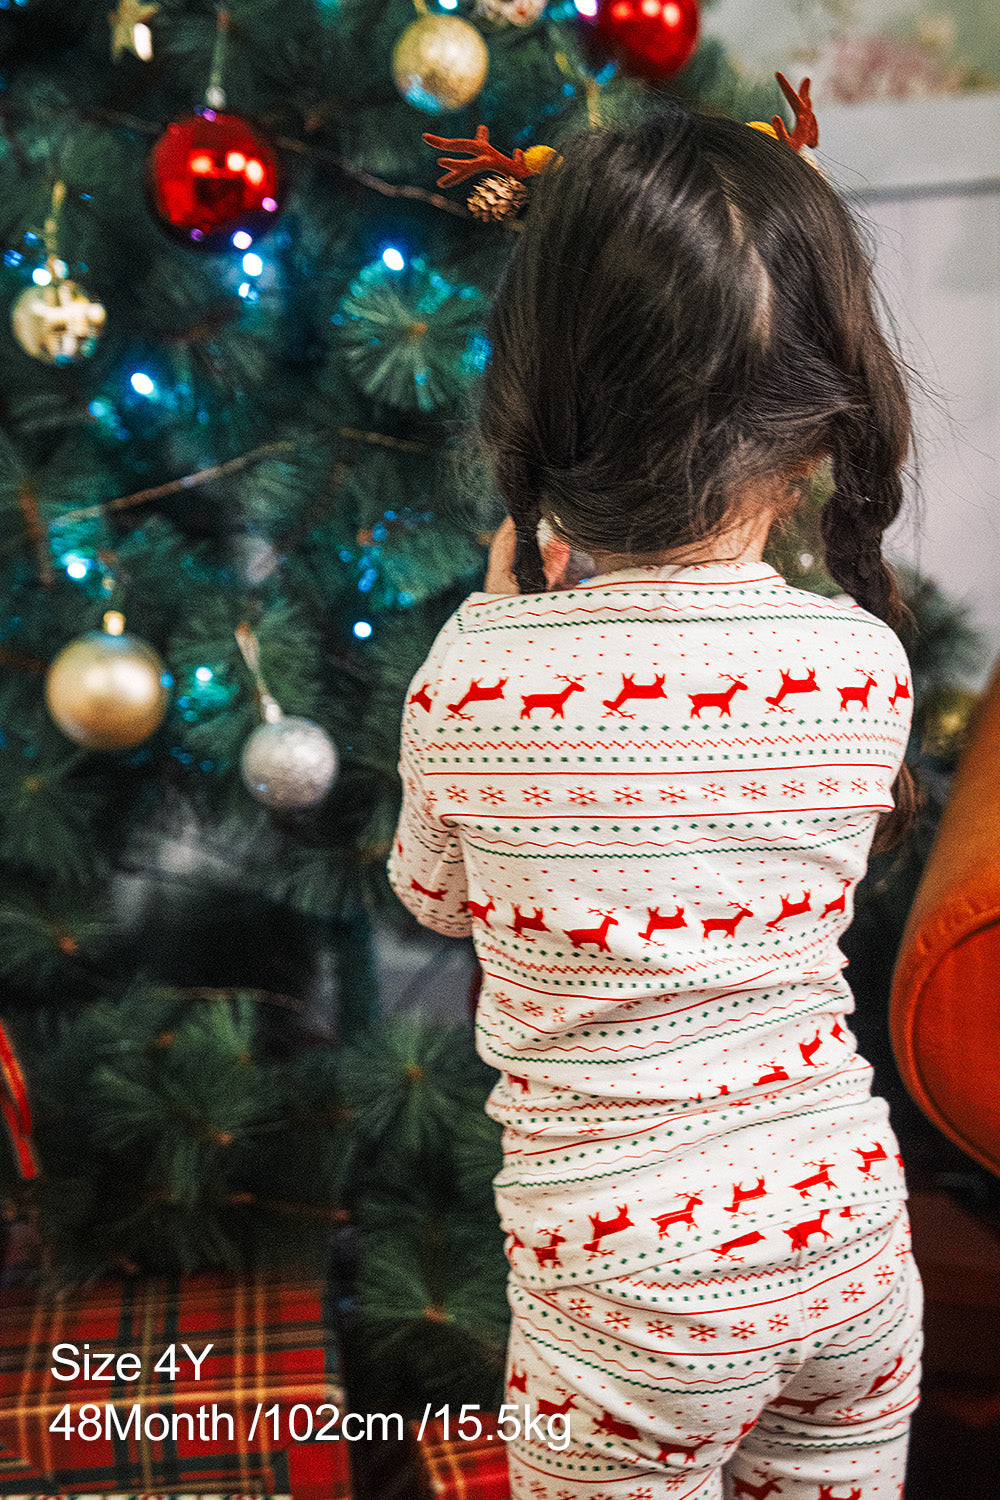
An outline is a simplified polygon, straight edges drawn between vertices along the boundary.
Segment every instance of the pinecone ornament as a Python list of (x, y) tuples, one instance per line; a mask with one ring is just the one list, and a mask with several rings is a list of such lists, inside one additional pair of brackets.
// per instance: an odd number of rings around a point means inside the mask
[(467, 204), (472, 214), (483, 222), (495, 222), (515, 217), (526, 200), (527, 190), (523, 182), (508, 176), (491, 176), (481, 180), (470, 195)]

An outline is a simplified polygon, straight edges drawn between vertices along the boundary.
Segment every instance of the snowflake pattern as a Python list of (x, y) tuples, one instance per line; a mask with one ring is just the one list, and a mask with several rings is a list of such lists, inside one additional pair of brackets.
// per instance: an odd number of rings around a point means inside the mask
[(875, 1279), (879, 1284), (884, 1286), (892, 1282), (895, 1274), (891, 1267), (883, 1266), (878, 1269), (875, 1273)]
[(502, 789), (490, 786), (482, 789), (481, 794), (484, 801), (490, 804), (496, 804), (503, 803), (505, 799), (504, 793)]
[(851, 1282), (844, 1290), (843, 1295), (845, 1299), (853, 1303), (864, 1296), (864, 1285), (858, 1282)]
[(797, 781), (790, 781), (783, 784), (781, 789), (784, 794), (791, 796), (799, 796), (804, 794), (805, 786), (803, 782)]
[(622, 1310), (614, 1310), (605, 1314), (604, 1323), (618, 1331), (620, 1331), (629, 1326), (630, 1320), (629, 1315)]
[(775, 1315), (768, 1319), (768, 1326), (771, 1331), (778, 1332), (785, 1330), (789, 1327), (789, 1320), (787, 1316), (783, 1315)]
[(820, 779), (819, 786), (820, 791), (830, 794), (835, 793), (838, 789), (839, 782), (834, 778), (827, 778)]
[(526, 1001), (521, 1005), (525, 1013), (533, 1016), (542, 1014), (544, 1008), (540, 1003), (533, 1001)]
[(615, 790), (614, 795), (615, 801), (627, 805), (631, 805), (641, 800), (641, 792), (637, 789), (633, 787), (623, 787)]
[(718, 801), (726, 796), (725, 788), (718, 784), (708, 784), (701, 788), (704, 795)]
[(810, 1317), (815, 1318), (820, 1316), (829, 1310), (829, 1306), (827, 1301), (822, 1299), (818, 1299), (809, 1305), (806, 1310)]
[(856, 1409), (850, 1407), (846, 1407), (837, 1410), (835, 1414), (838, 1419), (847, 1422), (863, 1420), (863, 1414)]
[(468, 793), (467, 789), (454, 785), (446, 787), (446, 794), (456, 802), (461, 803), (468, 801)]
[(573, 1316), (580, 1320), (586, 1319), (592, 1312), (592, 1305), (582, 1298), (574, 1298), (568, 1304), (568, 1309)]
[(767, 794), (767, 790), (765, 786), (757, 782), (751, 782), (741, 786), (741, 790), (742, 794), (752, 800), (763, 797)]
[(853, 779), (851, 782), (851, 787), (854, 792), (864, 794), (868, 789), (868, 781), (861, 779)]
[(639, 1489), (628, 1492), (627, 1500), (653, 1500), (653, 1491), (650, 1487), (644, 1486)]
[(523, 795), (526, 801), (538, 806), (551, 801), (551, 792), (546, 789), (535, 786), (526, 790)]
[(732, 1332), (733, 1337), (745, 1341), (755, 1334), (755, 1325), (745, 1322), (741, 1322), (733, 1325)]
[(675, 787), (665, 787), (660, 789), (660, 800), (674, 803), (684, 800), (686, 794), (684, 789)]
[(693, 1325), (690, 1331), (690, 1337), (700, 1341), (707, 1341), (717, 1336), (717, 1330), (709, 1325), (702, 1323)]
[(647, 1328), (648, 1332), (661, 1339), (674, 1336), (675, 1331), (672, 1324), (661, 1320), (649, 1322)]

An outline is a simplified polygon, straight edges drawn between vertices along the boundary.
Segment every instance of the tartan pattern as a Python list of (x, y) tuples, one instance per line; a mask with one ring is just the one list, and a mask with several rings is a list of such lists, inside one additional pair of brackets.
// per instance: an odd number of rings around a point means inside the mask
[[(291, 1442), (287, 1417), (293, 1406), (343, 1405), (341, 1386), (326, 1372), (321, 1287), (279, 1276), (202, 1273), (183, 1277), (106, 1278), (68, 1296), (21, 1282), (0, 1289), (0, 1477), (9, 1493), (41, 1489), (55, 1481), (61, 1489), (99, 1493), (203, 1491), (256, 1496), (286, 1494), (297, 1500), (349, 1500), (352, 1492), (345, 1442)], [(133, 1381), (55, 1380), (52, 1369), (55, 1344), (90, 1345), (90, 1355), (133, 1353), (141, 1360), (141, 1374)], [(113, 1429), (87, 1441), (76, 1431), (83, 1406), (114, 1407), (123, 1428), (135, 1403), (144, 1415), (161, 1412), (176, 1431), (162, 1440), (131, 1428), (124, 1439)], [(271, 1419), (261, 1416), (252, 1445), (247, 1441), (256, 1404), (279, 1407), (279, 1437), (274, 1441)], [(152, 1368), (172, 1343), (181, 1362), (176, 1381)], [(200, 1436), (199, 1406), (219, 1414), (216, 1440)], [(73, 1437), (48, 1429), (66, 1405), (70, 1408)], [(210, 1343), (196, 1382), (184, 1342), (198, 1355)], [(232, 1416), (234, 1435), (230, 1441), (225, 1414)]]
[(444, 1425), (441, 1421), (428, 1422), (422, 1440), (417, 1439), (418, 1423), (411, 1423), (411, 1434), (417, 1449), (421, 1481), (426, 1494), (434, 1500), (508, 1500), (511, 1494), (505, 1443), (496, 1435), (496, 1426), (486, 1414), (478, 1413), (484, 1430), (478, 1439), (467, 1441), (444, 1439)]

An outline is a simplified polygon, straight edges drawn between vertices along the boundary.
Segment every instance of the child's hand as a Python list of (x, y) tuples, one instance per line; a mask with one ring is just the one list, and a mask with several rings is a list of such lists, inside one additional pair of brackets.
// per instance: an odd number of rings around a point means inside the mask
[(520, 591), (512, 570), (516, 547), (516, 530), (512, 518), (507, 517), (496, 532), (490, 547), (487, 571), (483, 589), (487, 593), (505, 595), (517, 595)]
[[(540, 528), (539, 539), (547, 588), (551, 591), (573, 587), (584, 577), (595, 571), (593, 560), (553, 534), (551, 528), (543, 521)], [(516, 532), (513, 520), (508, 516), (497, 531), (491, 545), (484, 591), (488, 593), (512, 595), (520, 592), (512, 570), (516, 547)]]

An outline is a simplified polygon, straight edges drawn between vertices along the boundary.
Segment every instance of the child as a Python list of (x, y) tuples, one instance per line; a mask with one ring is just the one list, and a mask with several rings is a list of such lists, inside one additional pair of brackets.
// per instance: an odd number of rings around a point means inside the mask
[[(501, 1075), (487, 1108), (504, 1126), (504, 1166), (494, 1184), (511, 1262), (507, 1435), (514, 1500), (764, 1500), (897, 1500), (919, 1374), (921, 1290), (909, 1250), (898, 1145), (844, 1019), (853, 1007), (838, 946), (875, 832), (884, 846), (900, 834), (913, 805), (902, 760), (911, 710), (907, 660), (894, 632), (902, 607), (881, 553), (881, 534), (898, 512), (911, 428), (902, 379), (873, 313), (871, 273), (846, 210), (820, 174), (785, 144), (745, 125), (670, 109), (636, 128), (582, 132), (538, 183), (493, 312), (479, 434), (512, 517), (494, 542), (486, 591), (471, 595), (441, 631), (408, 696), (401, 745), (405, 800), (389, 872), (396, 892), (421, 921), (446, 935), (472, 935), (483, 971), (476, 1044)], [(854, 601), (795, 590), (760, 559), (770, 525), (793, 508), (805, 477), (826, 457), (836, 486), (822, 513), (827, 567)], [(594, 559), (594, 577), (547, 591), (536, 540), (539, 522)], [(569, 1414), (569, 1443), (552, 1442), (552, 1414)]]

